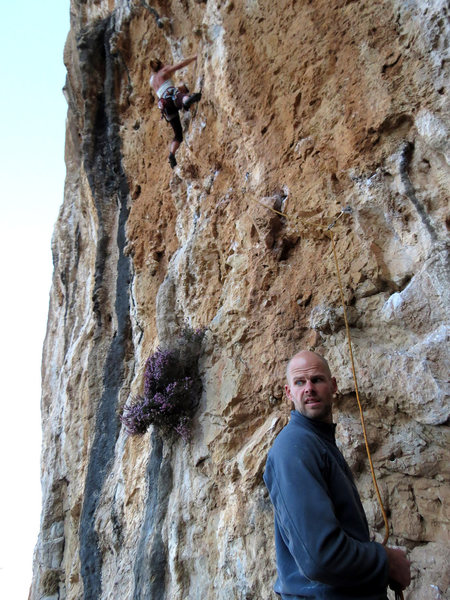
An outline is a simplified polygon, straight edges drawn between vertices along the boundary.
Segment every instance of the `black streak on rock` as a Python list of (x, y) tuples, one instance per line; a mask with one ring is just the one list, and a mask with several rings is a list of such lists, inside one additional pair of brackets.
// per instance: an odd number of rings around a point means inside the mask
[(127, 203), (129, 191), (122, 165), (121, 147), (117, 121), (114, 84), (117, 65), (110, 52), (110, 39), (114, 31), (114, 14), (88, 30), (81, 32), (78, 41), (82, 78), (85, 115), (82, 152), (85, 169), (97, 210), (99, 227), (95, 272), (94, 304), (98, 326), (104, 326), (106, 316), (102, 314), (103, 305), (102, 296), (110, 292), (103, 290), (105, 265), (108, 259), (107, 252), (110, 236), (107, 217), (119, 210), (117, 233), (118, 260), (116, 268), (117, 274), (115, 304), (117, 328), (112, 337), (103, 368), (103, 392), (98, 404), (94, 440), (90, 454), (85, 485), (84, 500), (80, 521), (80, 558), (85, 600), (97, 600), (101, 594), (101, 576), (102, 558), (95, 529), (95, 515), (103, 485), (109, 471), (119, 430), (116, 409), (124, 374), (124, 365), (130, 338), (129, 298), (130, 268), (129, 260), (123, 253), (126, 242), (125, 228), (128, 215)]
[(140, 539), (134, 568), (135, 588), (133, 600), (164, 600), (165, 590), (166, 553), (161, 533), (162, 525), (167, 511), (169, 496), (173, 485), (171, 464), (169, 458), (163, 458), (163, 442), (155, 431), (152, 436), (152, 449), (149, 459), (146, 473), (148, 489), (148, 494), (145, 517), (142, 526)]
[(432, 240), (435, 242), (437, 241), (437, 236), (429, 217), (424, 207), (416, 196), (414, 188), (410, 179), (408, 171), (414, 151), (414, 146), (411, 142), (407, 142), (402, 149), (400, 161), (399, 172), (405, 191), (405, 193), (415, 208), (423, 224), (427, 230)]

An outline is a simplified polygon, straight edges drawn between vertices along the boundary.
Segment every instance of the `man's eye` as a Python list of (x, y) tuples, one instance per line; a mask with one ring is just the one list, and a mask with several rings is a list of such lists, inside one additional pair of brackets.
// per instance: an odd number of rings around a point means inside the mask
[(295, 384), (300, 386), (304, 385), (304, 380), (295, 380)]
[(316, 383), (324, 381), (325, 380), (321, 377), (315, 377), (310, 380), (314, 383)]

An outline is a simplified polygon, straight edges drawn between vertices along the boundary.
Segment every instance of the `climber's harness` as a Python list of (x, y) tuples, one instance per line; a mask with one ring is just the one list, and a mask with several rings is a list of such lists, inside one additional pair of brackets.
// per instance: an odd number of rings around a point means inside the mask
[(168, 121), (172, 121), (177, 115), (179, 109), (183, 108), (182, 101), (182, 97), (190, 92), (185, 84), (178, 87), (173, 86), (168, 88), (158, 102), (158, 107), (161, 112), (161, 118), (164, 118)]
[(168, 121), (172, 120), (177, 114), (176, 104), (175, 104), (178, 92), (178, 89), (175, 87), (170, 87), (165, 91), (163, 96), (159, 99), (158, 103), (158, 107), (161, 112), (161, 118), (164, 118)]

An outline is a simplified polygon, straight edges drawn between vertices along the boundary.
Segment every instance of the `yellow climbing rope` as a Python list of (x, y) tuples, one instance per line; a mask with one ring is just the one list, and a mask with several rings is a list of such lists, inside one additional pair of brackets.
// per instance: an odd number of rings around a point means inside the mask
[[(374, 487), (383, 518), (385, 527), (385, 533), (382, 545), (386, 546), (389, 536), (389, 525), (386, 512), (383, 503), (379, 490), (373, 464), (368, 442), (366, 429), (362, 407), (360, 399), (352, 346), (350, 330), (348, 323), (345, 299), (344, 296), (339, 264), (334, 237), (332, 229), (339, 218), (346, 212), (351, 212), (351, 208), (347, 207), (338, 216), (332, 224), (330, 224), (327, 231), (330, 238), (336, 267), (336, 271), (338, 282), (347, 338), (350, 358), (352, 369), (356, 397), (359, 409), (362, 428), (365, 444), (367, 454), (371, 472)], [(394, 590), (396, 600), (403, 600), (403, 595), (402, 591)]]
[(367, 454), (373, 482), (385, 525), (385, 532), (383, 545), (386, 545), (389, 535), (389, 526), (387, 516), (379, 490), (369, 447), (365, 423), (362, 407), (359, 395), (359, 391), (355, 367), (352, 346), (350, 330), (348, 323), (346, 307), (343, 290), (334, 236), (331, 228), (329, 228), (329, 236), (331, 240), (333, 253), (336, 267), (337, 276), (344, 319), (350, 358), (354, 382), (355, 392), (356, 398), (358, 405), (365, 444)]
[[(360, 399), (352, 346), (350, 330), (348, 322), (346, 306), (343, 290), (340, 269), (334, 236), (332, 230), (336, 223), (343, 215), (352, 213), (351, 207), (346, 206), (328, 227), (326, 232), (331, 241), (336, 270), (345, 325), (349, 352), (354, 383), (356, 397), (359, 410), (364, 440), (374, 487), (383, 518), (385, 529), (385, 533), (382, 545), (386, 546), (389, 536), (389, 525), (387, 516), (378, 486), (368, 441), (362, 405)], [(289, 220), (289, 216), (263, 203), (258, 201), (261, 205), (275, 213)], [(402, 591), (394, 590), (396, 600), (403, 600), (403, 595)]]

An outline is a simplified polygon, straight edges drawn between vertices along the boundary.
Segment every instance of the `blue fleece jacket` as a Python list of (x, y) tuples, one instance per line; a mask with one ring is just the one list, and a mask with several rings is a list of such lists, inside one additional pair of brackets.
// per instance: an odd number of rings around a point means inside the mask
[(335, 443), (335, 425), (310, 419), (293, 410), (290, 421), (277, 437), (268, 455), (264, 477), (274, 508), (275, 526), (275, 538), (278, 576), (274, 588), (283, 600), (294, 600), (306, 598), (333, 600), (387, 600), (388, 568), (386, 552), (381, 544), (370, 541), (367, 520), (350, 469)]

